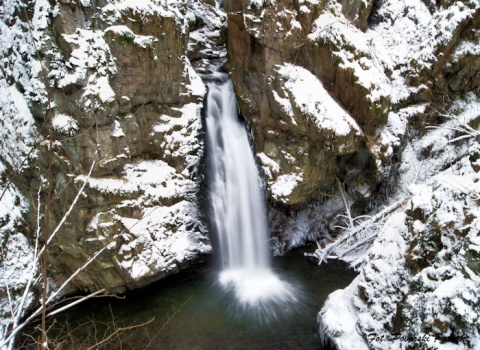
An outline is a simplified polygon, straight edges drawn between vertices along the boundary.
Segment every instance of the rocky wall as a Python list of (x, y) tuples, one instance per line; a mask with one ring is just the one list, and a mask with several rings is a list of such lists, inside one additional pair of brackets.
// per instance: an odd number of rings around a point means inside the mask
[[(288, 205), (313, 202), (321, 194), (336, 192), (336, 178), (344, 182), (348, 172), (351, 192), (362, 198), (368, 198), (383, 176), (375, 167), (375, 160), (369, 149), (369, 140), (373, 139), (378, 128), (386, 123), (390, 100), (383, 88), (387, 81), (383, 68), (373, 62), (372, 55), (359, 29), (347, 25), (348, 21), (342, 14), (342, 6), (325, 2), (297, 1), (232, 2), (227, 1), (225, 5), (229, 21), (229, 56), (232, 69), (232, 79), (237, 92), (242, 113), (251, 121), (254, 132), (256, 151), (267, 175), (269, 199), (274, 202)], [(305, 87), (286, 92), (284, 87), (299, 77), (278, 73), (286, 63), (296, 66), (292, 71), (301, 70), (306, 77)], [(349, 120), (355, 127), (355, 134), (327, 126), (329, 117), (331, 122)], [(361, 23), (365, 22), (371, 5), (361, 13)], [(309, 94), (310, 101), (301, 102), (304, 94)], [(361, 10), (352, 8), (347, 11), (354, 16), (353, 12)]]
[[(60, 284), (94, 255), (101, 252), (73, 281), (70, 290), (94, 291), (103, 288), (112, 293), (140, 287), (187, 267), (211, 252), (210, 240), (199, 209), (199, 197), (204, 149), (202, 119), (203, 99), (207, 89), (194, 70), (188, 57), (205, 58), (204, 48), (189, 45), (191, 33), (208, 27), (211, 42), (220, 42), (224, 26), (224, 17), (213, 4), (171, 1), (167, 4), (96, 1), (61, 1), (55, 4), (39, 1), (35, 6), (22, 9), (23, 4), (12, 2), (8, 20), (19, 23), (30, 51), (15, 62), (13, 57), (3, 56), (4, 61), (11, 65), (10, 79), (20, 91), (26, 91), (23, 97), (34, 122), (29, 129), (35, 140), (33, 148), (22, 169), (15, 170), (8, 158), (2, 158), (25, 197), (36, 198), (38, 192), (42, 204), (48, 196), (48, 183), (52, 184), (52, 203), (47, 216), (40, 206), (41, 242), (53, 233), (68, 212), (68, 218), (49, 245), (49, 273), (53, 282)], [(37, 219), (36, 202), (32, 199), (26, 222), (34, 226)], [(21, 229), (31, 240), (34, 232), (25, 225)], [(28, 36), (27, 18), (33, 35)], [(34, 81), (39, 89), (31, 90)], [(50, 160), (52, 177), (48, 176)], [(47, 217), (49, 221), (46, 226), (42, 223)], [(83, 185), (83, 193), (76, 198)]]

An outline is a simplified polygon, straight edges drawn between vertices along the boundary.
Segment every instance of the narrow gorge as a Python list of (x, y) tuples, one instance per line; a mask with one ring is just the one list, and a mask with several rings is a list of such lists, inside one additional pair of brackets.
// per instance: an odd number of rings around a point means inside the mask
[[(77, 0), (4, 0), (0, 6), (0, 311), (0, 349), (20, 348), (28, 337), (20, 335), (39, 319), (45, 331), (51, 306), (69, 296), (130, 295), (138, 302), (105, 301), (51, 317), (89, 318), (87, 312), (107, 307), (103, 324), (112, 316), (131, 326), (158, 317), (147, 326), (148, 339), (138, 333), (131, 343), (146, 348), (191, 348), (195, 343), (207, 348), (251, 348), (422, 349), (475, 349), (480, 347), (480, 174), (480, 5), (477, 0)], [(39, 347), (57, 347), (52, 335), (33, 333)], [(100, 343), (99, 348), (121, 347), (121, 343)], [(172, 306), (175, 312), (171, 319), (161, 317)], [(123, 311), (108, 313), (108, 303)], [(171, 321), (171, 328), (152, 336)], [(182, 313), (197, 319), (192, 323)]]

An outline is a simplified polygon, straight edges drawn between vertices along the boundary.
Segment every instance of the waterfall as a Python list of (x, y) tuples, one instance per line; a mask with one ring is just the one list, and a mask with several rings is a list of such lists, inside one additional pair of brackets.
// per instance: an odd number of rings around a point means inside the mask
[(237, 104), (232, 84), (227, 74), (218, 72), (203, 76), (208, 87), (206, 111), (208, 181), (212, 212), (211, 222), (217, 235), (222, 267), (219, 280), (224, 287), (233, 290), (238, 300), (245, 306), (255, 306), (265, 302), (276, 301), (295, 301), (294, 291), (291, 285), (281, 280), (272, 270), (268, 240), (269, 236), (264, 197), (261, 190), (258, 171), (245, 127), (239, 118)]

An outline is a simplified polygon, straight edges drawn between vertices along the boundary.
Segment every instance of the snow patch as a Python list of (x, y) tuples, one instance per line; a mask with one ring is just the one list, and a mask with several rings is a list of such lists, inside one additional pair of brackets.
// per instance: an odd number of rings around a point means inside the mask
[(52, 121), (53, 127), (56, 132), (60, 134), (71, 136), (75, 135), (77, 132), (79, 128), (78, 124), (75, 119), (70, 116), (63, 114), (55, 114)]
[(24, 169), (28, 167), (28, 160), (36, 155), (36, 150), (33, 149), (36, 141), (36, 134), (35, 122), (29, 108), (25, 96), (20, 93), (15, 86), (8, 86), (4, 79), (0, 79), (0, 96), (3, 96), (0, 100), (0, 124), (1, 128), (0, 149), (0, 153), (5, 161), (11, 166), (14, 172), (21, 173)]
[(294, 114), (294, 109), (298, 108), (304, 117), (313, 121), (320, 130), (325, 129), (333, 131), (336, 135), (347, 135), (354, 132), (358, 135), (362, 134), (360, 127), (338, 103), (328, 94), (320, 80), (307, 70), (301, 67), (288, 64), (280, 66), (275, 66), (278, 72), (284, 80), (285, 92), (285, 98), (279, 98), (278, 92), (274, 94), (275, 99), (283, 108), (284, 112), (294, 120), (299, 117)]
[(302, 174), (297, 174), (293, 173), (291, 174), (285, 174), (278, 176), (276, 180), (270, 185), (270, 189), (272, 193), (273, 198), (277, 200), (285, 199), (285, 198), (292, 194), (293, 191), (297, 186), (303, 179)]

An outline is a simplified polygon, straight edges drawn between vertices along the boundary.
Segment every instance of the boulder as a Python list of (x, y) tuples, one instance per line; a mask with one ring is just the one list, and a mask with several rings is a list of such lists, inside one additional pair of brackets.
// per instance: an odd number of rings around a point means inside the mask
[(323, 87), (322, 83), (311, 73), (302, 67), (289, 64), (275, 66), (268, 80), (269, 92), (268, 98), (271, 109), (271, 123), (263, 128), (263, 147), (257, 150), (266, 175), (268, 192), (273, 200), (286, 204), (306, 203), (317, 197), (321, 192), (326, 193), (336, 188), (335, 178), (339, 175), (340, 169), (353, 159), (365, 146), (365, 139), (362, 130), (349, 114), (339, 106)]

